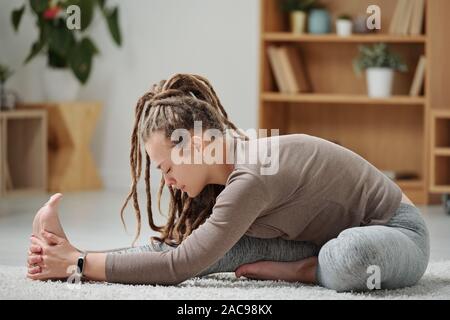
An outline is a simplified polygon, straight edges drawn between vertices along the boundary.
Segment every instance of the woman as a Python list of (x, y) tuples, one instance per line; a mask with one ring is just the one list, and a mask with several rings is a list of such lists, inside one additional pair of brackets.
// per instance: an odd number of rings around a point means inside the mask
[[(218, 272), (234, 271), (236, 275), (256, 279), (271, 279), (316, 284), (339, 291), (362, 291), (375, 288), (392, 289), (413, 285), (424, 275), (429, 259), (429, 234), (419, 211), (398, 186), (367, 161), (350, 150), (320, 138), (301, 134), (250, 140), (230, 121), (209, 81), (199, 75), (177, 74), (156, 85), (137, 102), (131, 145), (130, 161), (133, 184), (121, 212), (121, 217), (127, 204), (132, 199), (138, 223), (137, 240), (141, 226), (141, 216), (137, 198), (137, 186), (142, 170), (141, 146), (145, 148), (145, 176), (149, 225), (162, 236), (153, 238), (151, 245), (100, 252), (88, 251), (84, 277), (91, 280), (139, 284), (177, 284), (192, 277)], [(34, 279), (67, 278), (67, 267), (75, 265), (80, 253), (66, 238), (57, 218), (56, 209), (60, 196), (56, 194), (38, 214), (30, 249), (28, 278)], [(158, 201), (166, 184), (171, 196), (167, 225), (161, 227), (154, 224), (151, 209), (150, 162), (163, 172)], [(244, 154), (253, 159), (268, 145), (278, 169), (270, 174), (262, 174), (267, 163), (258, 158), (256, 162), (222, 161), (211, 163), (205, 150), (215, 150), (209, 156)], [(238, 145), (229, 144), (225, 133), (230, 131), (241, 140)], [(200, 120), (202, 129), (225, 135), (198, 134), (194, 128)], [(200, 155), (200, 161), (195, 161), (195, 155)]]

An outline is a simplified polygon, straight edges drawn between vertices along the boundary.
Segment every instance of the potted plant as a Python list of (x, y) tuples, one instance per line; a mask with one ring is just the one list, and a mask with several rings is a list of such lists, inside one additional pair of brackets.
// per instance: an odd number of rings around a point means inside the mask
[(352, 34), (353, 24), (351, 16), (347, 14), (341, 14), (337, 17), (336, 24), (336, 32), (338, 36), (349, 36)]
[(297, 34), (301, 34), (305, 33), (307, 17), (307, 12), (312, 6), (315, 2), (315, 0), (284, 0), (280, 3), (282, 11), (289, 13), (291, 30), (292, 32)]
[(408, 70), (407, 66), (400, 57), (390, 52), (388, 46), (384, 43), (380, 43), (372, 46), (372, 47), (365, 45), (359, 47), (359, 56), (353, 61), (354, 69), (357, 74), (361, 74), (363, 70), (366, 70), (368, 94), (371, 97), (381, 98), (390, 97), (392, 93), (394, 71), (404, 72)]
[[(39, 31), (38, 38), (32, 45), (29, 53), (25, 60), (26, 64), (40, 53), (45, 54), (48, 68), (46, 68), (43, 75), (44, 81), (44, 89), (49, 100), (73, 100), (76, 96), (80, 84), (84, 85), (88, 81), (92, 68), (93, 58), (99, 51), (93, 40), (87, 34), (88, 28), (91, 24), (96, 10), (99, 10), (106, 21), (111, 37), (117, 45), (121, 46), (121, 35), (118, 20), (118, 7), (108, 8), (105, 0), (93, 0), (89, 1), (79, 0), (30, 0), (28, 4), (36, 19), (36, 25)], [(11, 17), (13, 28), (17, 31), (27, 4), (21, 7), (13, 11)], [(74, 4), (79, 10), (79, 28), (69, 28), (67, 20), (72, 17), (72, 12), (68, 11)]]
[(8, 103), (7, 98), (7, 92), (5, 88), (5, 84), (8, 79), (12, 76), (13, 72), (10, 68), (4, 65), (0, 64), (0, 111), (2, 111), (7, 110), (11, 108)]

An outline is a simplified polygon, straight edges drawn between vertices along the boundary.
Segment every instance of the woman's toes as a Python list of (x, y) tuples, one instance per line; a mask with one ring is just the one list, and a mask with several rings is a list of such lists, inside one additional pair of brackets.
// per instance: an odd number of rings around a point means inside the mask
[(259, 269), (258, 264), (259, 263), (253, 263), (251, 264), (246, 264), (239, 267), (238, 268), (235, 272), (236, 277), (238, 277), (257, 274)]
[(61, 193), (57, 193), (57, 194), (52, 195), (48, 202), (45, 204), (53, 207), (57, 205), (58, 205), (60, 198), (61, 200), (62, 195)]

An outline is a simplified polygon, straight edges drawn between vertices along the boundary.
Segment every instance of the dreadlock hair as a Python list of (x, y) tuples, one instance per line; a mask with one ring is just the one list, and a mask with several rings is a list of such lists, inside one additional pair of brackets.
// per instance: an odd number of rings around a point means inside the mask
[[(151, 90), (143, 95), (138, 101), (135, 110), (135, 121), (131, 139), (130, 161), (132, 182), (131, 189), (121, 209), (121, 220), (126, 230), (123, 212), (131, 199), (137, 220), (136, 236), (133, 241), (133, 246), (139, 237), (141, 229), (141, 213), (138, 201), (137, 185), (141, 175), (142, 167), (142, 160), (141, 147), (153, 132), (159, 131), (164, 133), (165, 137), (170, 138), (174, 130), (179, 129), (193, 130), (195, 121), (201, 121), (205, 129), (217, 129), (223, 132), (231, 130), (244, 140), (248, 140), (247, 136), (239, 131), (232, 122), (228, 120), (228, 116), (209, 81), (202, 76), (190, 74), (175, 74), (170, 79), (161, 81), (153, 85)], [(168, 220), (165, 226), (156, 226), (153, 220), (150, 186), (150, 158), (145, 151), (145, 180), (147, 200), (147, 212), (149, 225), (153, 231), (160, 232), (160, 237), (150, 237), (154, 239), (172, 245), (178, 245), (185, 239), (210, 216), (217, 197), (224, 187), (220, 185), (207, 185), (197, 197), (191, 198), (185, 193), (168, 185), (170, 197)], [(160, 202), (165, 183), (162, 175), (158, 193), (158, 208), (161, 213)]]

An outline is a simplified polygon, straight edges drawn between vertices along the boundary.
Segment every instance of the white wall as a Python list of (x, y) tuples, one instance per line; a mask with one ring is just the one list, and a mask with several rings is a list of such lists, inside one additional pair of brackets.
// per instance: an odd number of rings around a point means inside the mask
[[(134, 108), (137, 99), (154, 83), (175, 73), (195, 73), (207, 77), (213, 85), (229, 115), (238, 127), (245, 129), (257, 127), (258, 54), (259, 20), (259, 0), (128, 0), (111, 2), (119, 4), (123, 44), (122, 48), (114, 47), (103, 20), (99, 18), (90, 31), (102, 54), (95, 59), (93, 72), (87, 85), (81, 89), (80, 100), (99, 100), (104, 102), (105, 108), (94, 137), (92, 147), (95, 158), (107, 188), (126, 188), (130, 185), (129, 156), (129, 140), (133, 122)], [(45, 58), (39, 58), (24, 66), (20, 65), (37, 35), (32, 15), (24, 16), (19, 32), (15, 34), (10, 23), (10, 12), (23, 2), (15, 0), (1, 0), (0, 5), (0, 63), (7, 64), (18, 71), (7, 86), (17, 91), (25, 101), (43, 101), (40, 73), (45, 66)], [(154, 181), (159, 181), (159, 177), (154, 176)]]

